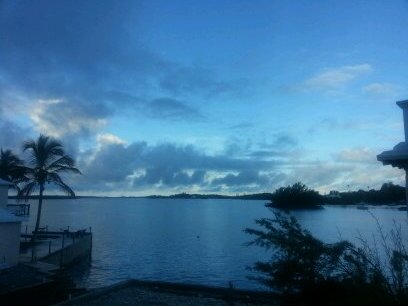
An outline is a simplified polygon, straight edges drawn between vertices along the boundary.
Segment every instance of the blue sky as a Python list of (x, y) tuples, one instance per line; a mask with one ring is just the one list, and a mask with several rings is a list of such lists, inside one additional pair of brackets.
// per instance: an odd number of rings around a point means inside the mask
[(22, 141), (42, 133), (61, 139), (84, 173), (83, 177), (67, 178), (80, 194), (130, 195), (174, 193), (178, 192), (235, 193), (271, 191), (278, 187), (300, 181), (323, 192), (335, 189), (379, 188), (387, 180), (402, 184), (403, 172), (376, 162), (376, 155), (403, 140), (402, 113), (394, 101), (408, 99), (408, 39), (408, 1), (28, 1), (2, 0), (0, 7), (0, 146), (19, 152)]

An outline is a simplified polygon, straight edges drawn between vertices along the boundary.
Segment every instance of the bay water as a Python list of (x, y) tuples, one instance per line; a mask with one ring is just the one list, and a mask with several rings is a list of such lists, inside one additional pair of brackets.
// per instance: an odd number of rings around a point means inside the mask
[[(66, 229), (69, 225), (71, 230), (92, 228), (93, 236), (93, 249), (91, 262), (81, 264), (73, 269), (73, 276), (79, 285), (94, 288), (108, 285), (131, 278), (201, 284), (227, 287), (230, 281), (236, 288), (253, 289), (261, 289), (260, 285), (247, 277), (255, 274), (246, 268), (257, 261), (267, 261), (271, 254), (260, 247), (245, 245), (252, 237), (242, 231), (247, 227), (255, 228), (254, 219), (273, 216), (271, 210), (265, 207), (265, 201), (205, 199), (159, 199), (137, 198), (78, 198), (80, 199), (44, 200), (41, 226), (48, 225), (50, 230)], [(357, 244), (360, 236), (370, 241), (378, 235), (376, 218), (386, 232), (399, 225), (404, 238), (408, 237), (408, 220), (406, 212), (387, 206), (371, 207), (367, 210), (361, 210), (354, 206), (324, 206), (324, 209), (294, 211), (292, 213), (306, 229), (310, 230), (315, 236), (327, 242), (335, 242), (341, 239), (347, 239)], [(31, 201), (31, 216), (23, 222), (22, 230), (33, 230), (38, 202)]]

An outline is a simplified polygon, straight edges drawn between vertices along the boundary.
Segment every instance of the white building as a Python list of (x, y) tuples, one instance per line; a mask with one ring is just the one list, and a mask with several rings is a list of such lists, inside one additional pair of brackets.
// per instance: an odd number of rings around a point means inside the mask
[(17, 217), (12, 214), (7, 210), (8, 190), (10, 186), (10, 183), (0, 179), (0, 269), (7, 267), (12, 266), (18, 263), (20, 243), (21, 225), (21, 220)]
[(404, 100), (396, 102), (399, 107), (403, 110), (403, 117), (404, 125), (405, 141), (399, 143), (391, 150), (382, 152), (381, 154), (377, 155), (377, 160), (382, 162), (385, 165), (389, 165), (400, 168), (405, 170), (406, 174), (405, 179), (406, 177), (406, 203), (408, 208), (408, 100)]

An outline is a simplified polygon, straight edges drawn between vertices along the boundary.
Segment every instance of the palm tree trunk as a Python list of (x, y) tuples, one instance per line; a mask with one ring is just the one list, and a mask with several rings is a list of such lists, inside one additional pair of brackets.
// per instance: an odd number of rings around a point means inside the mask
[(42, 184), (40, 184), (40, 189), (38, 205), (37, 215), (36, 219), (36, 223), (34, 232), (32, 241), (35, 241), (36, 239), (38, 229), (39, 229), (41, 216), (43, 197), (44, 185)]

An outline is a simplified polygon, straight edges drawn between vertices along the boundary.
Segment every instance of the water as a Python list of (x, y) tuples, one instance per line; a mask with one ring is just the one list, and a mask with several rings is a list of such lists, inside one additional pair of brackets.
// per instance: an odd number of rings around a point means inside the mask
[[(41, 225), (47, 225), (53, 229), (66, 228), (79, 229), (91, 227), (94, 234), (92, 260), (91, 265), (83, 265), (75, 271), (74, 276), (81, 286), (100, 287), (130, 278), (194, 283), (221, 286), (227, 286), (230, 280), (237, 288), (255, 289), (260, 288), (256, 282), (246, 279), (250, 272), (245, 268), (257, 261), (262, 261), (268, 259), (268, 253), (257, 247), (248, 247), (243, 244), (252, 238), (242, 232), (245, 227), (254, 227), (254, 219), (271, 216), (271, 212), (264, 207), (265, 201), (179, 199), (134, 199), (95, 198), (91, 199), (61, 200), (46, 200), (43, 206)], [(336, 242), (341, 237), (355, 241), (359, 235), (371, 239), (372, 234), (376, 232), (376, 224), (373, 215), (379, 219), (385, 231), (393, 227), (393, 223), (401, 224), (404, 234), (408, 234), (407, 213), (394, 208), (384, 207), (371, 208), (367, 211), (351, 207), (326, 207), (322, 210), (298, 211), (293, 213), (303, 225), (319, 238), (329, 242)], [(30, 219), (22, 225), (33, 226), (37, 207), (33, 200)]]

